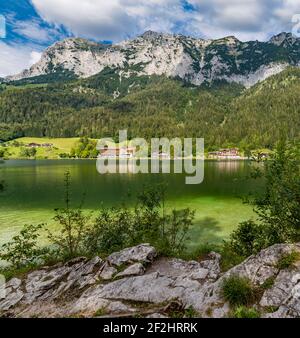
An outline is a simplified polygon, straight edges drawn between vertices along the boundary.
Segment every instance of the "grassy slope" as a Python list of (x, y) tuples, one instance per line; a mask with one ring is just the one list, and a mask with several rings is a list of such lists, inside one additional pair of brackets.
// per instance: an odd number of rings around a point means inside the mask
[[(70, 153), (71, 149), (75, 147), (77, 142), (79, 141), (79, 138), (47, 138), (27, 137), (23, 137), (25, 138), (20, 138), (14, 141), (19, 142), (25, 145), (31, 143), (43, 144), (44, 143), (49, 143), (53, 144), (53, 148), (37, 148), (37, 152), (36, 159), (59, 159), (59, 154), (64, 153)], [(21, 147), (17, 147), (13, 145), (13, 141), (6, 143), (8, 144), (6, 157), (11, 159), (15, 159), (20, 158), (20, 153)]]
[[(32, 143), (41, 144), (48, 143), (53, 144), (53, 148), (36, 148), (37, 152), (36, 159), (58, 159), (60, 158), (59, 154), (65, 153), (69, 154), (72, 148), (76, 148), (78, 142), (79, 142), (80, 138), (50, 138), (28, 137), (23, 137), (17, 139), (13, 141), (6, 142), (7, 147), (6, 148), (7, 150), (5, 158), (8, 159), (20, 159), (20, 151), (23, 146), (15, 146), (14, 143), (17, 142), (24, 145)], [(120, 146), (125, 144), (124, 142), (119, 144)], [(91, 139), (96, 141), (98, 139)]]
[(68, 152), (72, 149), (79, 140), (79, 138), (43, 138), (29, 137), (25, 137), (23, 138), (19, 138), (17, 141), (27, 144), (30, 143), (35, 143), (40, 144), (45, 143), (49, 143), (53, 144), (53, 146), (63, 151)]

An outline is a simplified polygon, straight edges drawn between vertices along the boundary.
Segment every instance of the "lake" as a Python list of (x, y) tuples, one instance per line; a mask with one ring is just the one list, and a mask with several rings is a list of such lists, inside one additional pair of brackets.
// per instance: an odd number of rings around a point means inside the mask
[(4, 243), (20, 230), (24, 224), (33, 224), (46, 223), (49, 228), (57, 227), (53, 220), (54, 209), (63, 206), (63, 198), (64, 192), (63, 181), (65, 171), (69, 170), (72, 178), (72, 201), (75, 206), (80, 204), (85, 193), (84, 204), (84, 210), (96, 210), (103, 204), (107, 206), (117, 205), (125, 201), (130, 204), (134, 205), (134, 196), (146, 185), (164, 182), (168, 186), (167, 195), (167, 208), (190, 208), (196, 210), (195, 222), (190, 233), (191, 240), (189, 244), (190, 248), (196, 247), (199, 243), (212, 242), (216, 243), (226, 239), (239, 222), (255, 217), (251, 207), (243, 203), (242, 198), (262, 187), (260, 182), (247, 179), (250, 171), (251, 161), (205, 161), (205, 178), (203, 183), (199, 185), (185, 185), (185, 174), (111, 174), (101, 175), (96, 171), (96, 160), (10, 160), (0, 165), (0, 180), (5, 180), (6, 189), (0, 196), (0, 244)]

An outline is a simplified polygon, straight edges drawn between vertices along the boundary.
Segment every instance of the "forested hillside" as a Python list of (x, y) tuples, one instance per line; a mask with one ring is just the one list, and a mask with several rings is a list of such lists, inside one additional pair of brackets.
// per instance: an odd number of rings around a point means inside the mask
[(283, 72), (268, 79), (247, 90), (236, 84), (215, 83), (212, 87), (194, 87), (179, 80), (156, 76), (139, 76), (119, 79), (118, 74), (112, 70), (106, 69), (92, 78), (47, 84), (27, 84), (23, 81), (0, 87), (0, 139), (4, 141), (22, 136), (73, 137), (87, 136), (93, 138), (117, 136), (119, 129), (128, 129), (130, 137), (143, 137), (148, 138), (156, 136), (173, 137), (204, 137), (208, 148), (233, 145), (245, 148), (272, 147), (282, 133), (292, 139), (300, 136), (300, 70), (296, 68), (289, 68)]

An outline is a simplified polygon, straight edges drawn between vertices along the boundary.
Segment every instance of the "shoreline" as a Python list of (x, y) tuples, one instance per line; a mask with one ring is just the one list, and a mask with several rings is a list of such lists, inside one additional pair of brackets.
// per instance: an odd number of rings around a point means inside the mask
[[(2, 158), (4, 159), (0, 159), (0, 164), (1, 162), (5, 163), (7, 161), (60, 161), (69, 160), (76, 161), (81, 160), (92, 161), (96, 161), (99, 159), (97, 158)], [(248, 161), (252, 161), (252, 159), (251, 158), (241, 157), (242, 158), (232, 159), (218, 159), (204, 158), (204, 161), (215, 162), (231, 162)], [(148, 157), (150, 158), (109, 158), (109, 160), (118, 160), (116, 161), (125, 160), (135, 160), (133, 161), (146, 160), (150, 161), (153, 160), (158, 160), (156, 159), (158, 158), (152, 158)], [(158, 159), (161, 162), (166, 161), (172, 161), (195, 160), (202, 160), (202, 158), (194, 157), (192, 158), (187, 158), (171, 159), (173, 158), (167, 159)], [(102, 158), (102, 160), (108, 160), (108, 158)]]

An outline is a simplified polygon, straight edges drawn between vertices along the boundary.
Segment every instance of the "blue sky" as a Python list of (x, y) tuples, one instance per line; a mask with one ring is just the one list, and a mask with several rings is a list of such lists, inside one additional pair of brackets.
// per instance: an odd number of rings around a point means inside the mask
[(152, 30), (161, 32), (178, 33), (204, 38), (218, 38), (230, 35), (234, 35), (243, 41), (252, 40), (267, 40), (273, 35), (283, 31), (291, 31), (295, 23), (291, 23), (293, 16), (300, 13), (300, 0), (9, 0), (0, 0), (0, 14), (5, 17), (7, 34), (5, 38), (0, 39), (0, 77), (16, 73), (28, 67), (39, 59), (42, 51), (54, 42), (70, 36), (77, 36), (100, 41), (111, 41), (116, 42), (133, 37), (147, 30)]

